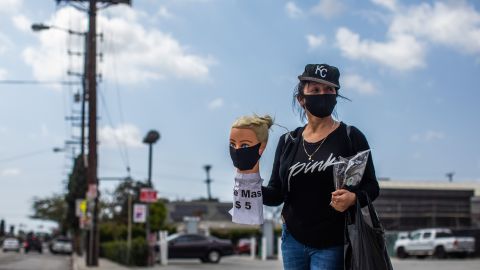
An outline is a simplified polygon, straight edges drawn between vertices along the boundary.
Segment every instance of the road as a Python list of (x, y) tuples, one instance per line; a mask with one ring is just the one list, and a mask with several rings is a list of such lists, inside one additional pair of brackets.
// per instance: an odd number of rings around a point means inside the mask
[[(171, 260), (169, 266), (165, 267), (158, 266), (154, 269), (161, 270), (190, 270), (197, 269), (214, 270), (218, 269), (239, 270), (279, 270), (284, 269), (279, 261), (268, 261), (264, 262), (257, 260), (253, 261), (247, 257), (234, 256), (223, 258), (219, 264), (203, 264), (196, 260)], [(480, 269), (480, 259), (449, 259), (445, 260), (427, 259), (412, 259), (403, 260), (391, 259), (395, 270), (475, 270)]]
[(458, 270), (473, 270), (480, 269), (480, 259), (448, 259), (444, 260), (432, 259), (422, 259), (410, 258), (405, 260), (391, 259), (395, 270)]
[(32, 252), (24, 255), (23, 251), (19, 253), (13, 252), (4, 253), (3, 251), (0, 251), (0, 270), (65, 270), (70, 270), (71, 258), (70, 256), (54, 255), (45, 250), (43, 254), (40, 254), (36, 252)]
[[(168, 270), (191, 270), (195, 269), (216, 270), (224, 269), (235, 270), (270, 270), (283, 269), (280, 262), (275, 260), (266, 261), (252, 260), (245, 256), (224, 257), (219, 264), (203, 264), (196, 260), (171, 260), (169, 265), (165, 267), (157, 265), (152, 268), (132, 268), (145, 270), (149, 269)], [(47, 252), (43, 254), (33, 253), (28, 254), (11, 252), (6, 253), (0, 252), (0, 270), (70, 270), (71, 256), (52, 255)], [(468, 270), (480, 269), (480, 259), (450, 259), (446, 260), (426, 259), (421, 260), (412, 258), (404, 260), (392, 259), (395, 270)], [(99, 269), (119, 270), (128, 269), (133, 269), (124, 267), (102, 260), (102, 265)], [(80, 263), (84, 265), (84, 258), (80, 258)], [(78, 269), (84, 269), (84, 266)]]
[[(156, 266), (155, 269), (160, 270), (191, 270), (195, 269), (216, 270), (224, 269), (233, 270), (279, 270), (284, 269), (279, 261), (266, 261), (252, 260), (247, 257), (239, 256), (233, 256), (231, 257), (222, 258), (222, 261), (218, 264), (203, 264), (196, 260), (171, 260), (167, 267)], [(420, 260), (418, 259), (412, 259), (400, 260), (393, 258), (392, 262), (395, 270), (475, 270), (480, 269), (480, 259), (449, 259), (445, 260), (427, 259)]]

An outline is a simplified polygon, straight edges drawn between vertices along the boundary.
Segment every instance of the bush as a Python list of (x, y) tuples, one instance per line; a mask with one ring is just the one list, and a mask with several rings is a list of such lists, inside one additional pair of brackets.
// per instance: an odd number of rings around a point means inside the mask
[[(107, 242), (118, 241), (122, 241), (127, 239), (128, 231), (128, 226), (124, 224), (118, 224), (114, 222), (104, 222), (99, 225), (100, 239), (101, 243)], [(132, 239), (136, 238), (145, 237), (145, 230), (143, 224), (132, 224)]]
[(210, 234), (213, 236), (224, 239), (230, 239), (235, 246), (241, 238), (249, 238), (253, 236), (257, 238), (261, 236), (261, 230), (258, 228), (246, 228), (244, 229), (211, 229)]
[(128, 246), (126, 241), (114, 241), (103, 243), (101, 245), (101, 256), (118, 263), (125, 265), (142, 266), (146, 266), (147, 259), (148, 253), (148, 247), (144, 238), (136, 238), (132, 240), (130, 252), (130, 256), (128, 256)]

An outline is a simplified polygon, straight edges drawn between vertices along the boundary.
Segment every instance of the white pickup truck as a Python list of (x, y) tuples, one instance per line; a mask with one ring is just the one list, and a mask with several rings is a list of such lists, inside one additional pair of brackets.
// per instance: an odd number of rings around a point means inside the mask
[(438, 258), (444, 258), (450, 255), (466, 256), (475, 252), (475, 239), (472, 237), (455, 237), (449, 229), (423, 229), (414, 231), (409, 234), (400, 234), (396, 242), (394, 247), (398, 258), (405, 258), (412, 255), (422, 258), (429, 256), (434, 256)]

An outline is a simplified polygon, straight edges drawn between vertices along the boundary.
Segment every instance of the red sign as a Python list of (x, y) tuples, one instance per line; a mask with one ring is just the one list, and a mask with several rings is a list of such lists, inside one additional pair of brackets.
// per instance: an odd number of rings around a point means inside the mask
[(154, 189), (146, 188), (142, 188), (140, 191), (140, 201), (142, 202), (149, 203), (153, 203), (157, 201), (157, 193)]

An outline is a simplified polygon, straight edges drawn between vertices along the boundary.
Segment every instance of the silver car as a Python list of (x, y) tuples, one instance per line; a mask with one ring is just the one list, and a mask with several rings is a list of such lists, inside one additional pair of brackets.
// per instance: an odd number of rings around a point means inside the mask
[(10, 238), (6, 238), (3, 242), (2, 247), (3, 252), (12, 251), (20, 252), (20, 242), (17, 238), (9, 237)]
[(72, 254), (73, 250), (73, 246), (72, 241), (70, 238), (64, 237), (60, 237), (53, 239), (50, 243), (50, 252), (54, 254), (59, 254), (57, 253), (64, 254)]

